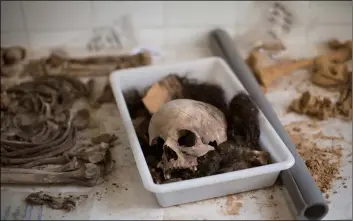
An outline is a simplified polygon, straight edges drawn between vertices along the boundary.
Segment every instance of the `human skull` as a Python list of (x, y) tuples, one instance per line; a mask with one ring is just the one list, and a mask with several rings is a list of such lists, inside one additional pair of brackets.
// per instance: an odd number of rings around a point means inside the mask
[(151, 118), (148, 130), (149, 134), (149, 141), (150, 145), (155, 144), (158, 142), (163, 142), (163, 152), (161, 160), (157, 167), (162, 169), (166, 180), (171, 178), (170, 172), (176, 169), (186, 169), (197, 170), (197, 158), (202, 156), (215, 148), (209, 142), (215, 142), (219, 144), (227, 140), (227, 128), (226, 119), (223, 113), (215, 107), (206, 103), (188, 99), (176, 99), (164, 104)]

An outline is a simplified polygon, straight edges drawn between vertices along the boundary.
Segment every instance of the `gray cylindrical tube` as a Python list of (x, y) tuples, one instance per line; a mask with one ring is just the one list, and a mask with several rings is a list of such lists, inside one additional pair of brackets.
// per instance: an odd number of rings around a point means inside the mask
[(210, 33), (210, 45), (215, 55), (222, 57), (229, 65), (255, 102), (269, 121), (295, 158), (295, 163), (293, 167), (288, 170), (281, 172), (280, 176), (291, 199), (296, 210), (297, 219), (316, 220), (322, 219), (328, 213), (328, 207), (321, 193), (302, 159), (296, 151), (296, 147), (287, 133), (270, 104), (262, 92), (255, 78), (235, 47), (234, 43), (228, 34), (224, 31), (220, 29), (216, 29)]

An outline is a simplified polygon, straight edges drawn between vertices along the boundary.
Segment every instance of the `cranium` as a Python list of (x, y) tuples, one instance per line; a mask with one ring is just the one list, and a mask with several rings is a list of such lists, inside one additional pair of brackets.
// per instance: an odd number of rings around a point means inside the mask
[(157, 167), (162, 169), (166, 180), (171, 178), (170, 172), (177, 169), (186, 169), (197, 170), (197, 158), (202, 156), (215, 148), (209, 144), (215, 142), (219, 144), (227, 140), (227, 133), (226, 135), (227, 126), (226, 119), (223, 113), (215, 107), (206, 103), (188, 99), (176, 99), (164, 104), (151, 118), (148, 130), (149, 134), (149, 141), (150, 145), (158, 143), (163, 145), (163, 153), (160, 161)]

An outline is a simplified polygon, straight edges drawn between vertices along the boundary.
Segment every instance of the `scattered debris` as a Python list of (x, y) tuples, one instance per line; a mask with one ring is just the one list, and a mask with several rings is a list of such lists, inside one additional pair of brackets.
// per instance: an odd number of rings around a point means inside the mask
[(350, 121), (352, 120), (352, 96), (351, 79), (348, 84), (347, 83), (345, 87), (341, 88), (341, 92), (338, 100), (335, 104), (328, 98), (320, 96), (315, 96), (311, 95), (311, 93), (307, 91), (302, 94), (300, 98), (294, 99), (289, 106), (288, 110), (301, 114), (305, 114), (312, 117), (316, 118), (320, 120), (326, 120), (331, 117), (335, 117), (340, 116), (343, 120)]
[(72, 211), (72, 210), (76, 209), (77, 204), (81, 201), (88, 198), (88, 195), (82, 195), (75, 197), (71, 195), (67, 197), (60, 196), (60, 195), (56, 197), (42, 192), (38, 192), (32, 193), (27, 196), (25, 200), (27, 204), (34, 205), (46, 205), (51, 208), (55, 210), (64, 210), (68, 212)]
[(300, 98), (296, 99), (293, 100), (289, 107), (289, 111), (292, 111), (301, 114), (306, 114), (313, 117), (317, 118), (321, 120), (326, 120), (330, 117), (334, 117), (336, 113), (336, 110), (334, 105), (329, 98), (324, 98), (320, 96), (314, 96), (309, 92), (307, 91), (302, 94)]
[[(334, 180), (339, 179), (340, 168), (341, 164), (342, 148), (341, 146), (335, 146), (329, 147), (322, 145), (317, 145), (323, 140), (328, 139), (326, 135), (320, 136), (317, 135), (323, 133), (312, 134), (308, 133), (300, 132), (293, 130), (293, 124), (289, 124), (291, 125), (286, 125), (286, 129), (288, 133), (291, 137), (294, 143), (296, 144), (297, 150), (300, 155), (311, 173), (318, 186), (323, 193), (327, 193), (332, 188)], [(302, 128), (308, 126), (307, 122), (302, 124)]]

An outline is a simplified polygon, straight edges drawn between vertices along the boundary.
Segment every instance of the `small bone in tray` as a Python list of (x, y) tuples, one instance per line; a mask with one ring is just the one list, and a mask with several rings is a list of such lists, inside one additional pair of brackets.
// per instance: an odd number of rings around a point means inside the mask
[(173, 99), (180, 98), (182, 97), (181, 92), (182, 94), (182, 87), (178, 79), (173, 75), (169, 75), (169, 76), (154, 84), (152, 86), (147, 92), (145, 96), (142, 100), (147, 109), (148, 109), (150, 113), (154, 113), (165, 103), (172, 100)]

